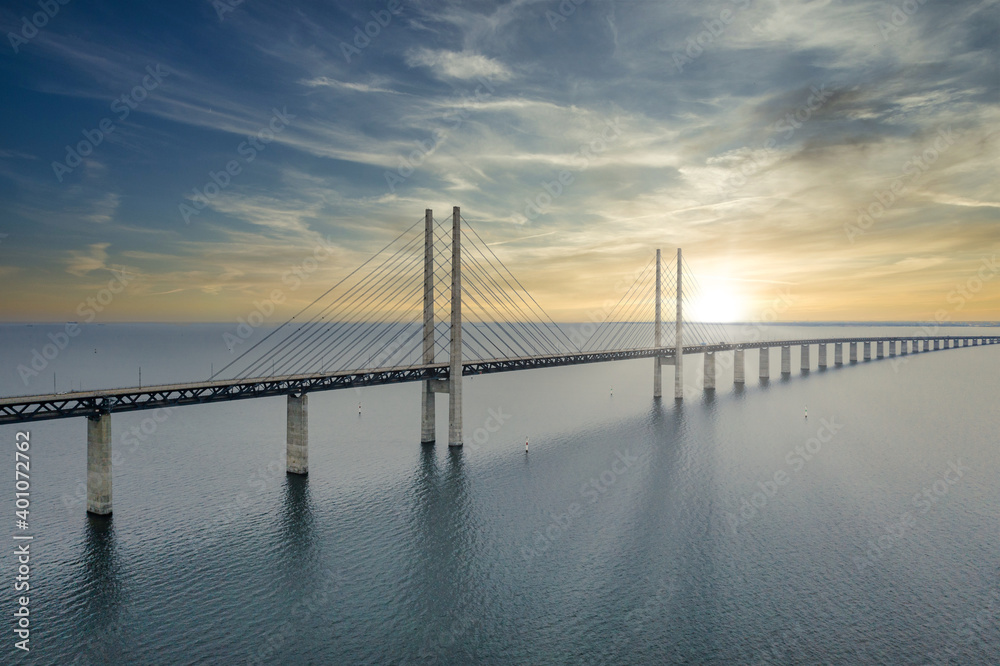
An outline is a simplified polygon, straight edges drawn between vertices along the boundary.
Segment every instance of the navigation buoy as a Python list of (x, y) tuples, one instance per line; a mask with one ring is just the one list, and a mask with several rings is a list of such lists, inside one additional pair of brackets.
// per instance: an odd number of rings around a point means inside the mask
[(805, 411), (804, 418), (808, 419), (808, 410), (806, 406)]
[(360, 401), (359, 403), (358, 410), (358, 414), (361, 415), (362, 413), (362, 405)]
[(610, 395), (613, 396), (613, 386), (611, 386), (610, 389)]
[(527, 437), (526, 436), (525, 447), (525, 452), (528, 453), (529, 445), (529, 441)]

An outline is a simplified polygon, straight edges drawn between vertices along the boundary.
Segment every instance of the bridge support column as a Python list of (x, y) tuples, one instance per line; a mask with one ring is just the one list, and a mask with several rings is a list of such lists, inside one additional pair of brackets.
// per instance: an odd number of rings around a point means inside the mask
[(716, 387), (715, 377), (716, 373), (716, 360), (714, 352), (705, 352), (704, 357), (704, 379), (703, 388), (707, 390), (714, 390)]
[(810, 370), (811, 365), (810, 350), (810, 345), (805, 344), (800, 347), (800, 371), (806, 372)]
[(790, 375), (790, 346), (781, 346), (781, 375)]
[(858, 361), (857, 348), (857, 342), (850, 342), (850, 356), (849, 360), (851, 363), (855, 363)]
[[(433, 256), (434, 244), (433, 213), (431, 209), (425, 209), (424, 249), (423, 321), (423, 348), (422, 359), (425, 364), (433, 364), (435, 359), (434, 336), (435, 323), (434, 310), (434, 260)], [(421, 444), (433, 444), (436, 439), (436, 420), (435, 397), (430, 379), (422, 382), (421, 405)]]
[(769, 348), (765, 347), (761, 347), (759, 350), (759, 379), (769, 379)]
[(980, 339), (978, 338), (977, 337), (974, 341), (974, 346), (978, 346), (980, 343)]
[(909, 349), (910, 341), (900, 341), (900, 355), (909, 355)]
[(893, 340), (888, 342), (888, 357), (896, 357), (896, 341)]
[(843, 365), (843, 343), (835, 343), (834, 348), (834, 357), (835, 355), (834, 363), (838, 366)]
[(822, 343), (818, 345), (818, 366), (821, 370), (827, 368), (827, 344)]
[(286, 473), (304, 475), (308, 473), (308, 404), (307, 393), (298, 395), (292, 394), (287, 395), (286, 420)]
[(87, 512), (99, 515), (108, 515), (112, 513), (112, 468), (111, 413), (101, 413), (87, 417)]
[(460, 207), (453, 207), (451, 306), (451, 316), (450, 335), (451, 339), (449, 381), (449, 446), (459, 447), (463, 446), (462, 379), (462, 320), (461, 245)]
[(936, 339), (933, 341), (933, 345), (932, 349), (935, 350), (939, 350), (940, 348), (940, 340)]
[(871, 361), (871, 342), (863, 342), (863, 361)]
[[(655, 311), (654, 334), (654, 345), (658, 350), (662, 345), (661, 282), (661, 249), (656, 249)], [(662, 366), (661, 357), (654, 356), (653, 398), (662, 398)]]
[(745, 384), (745, 350), (741, 349), (736, 349), (734, 352), (734, 384)]
[(884, 341), (876, 341), (876, 359), (880, 359), (884, 358)]
[(679, 247), (677, 251), (676, 304), (675, 353), (674, 361), (675, 376), (674, 395), (675, 399), (683, 399), (683, 358), (682, 295), (682, 251)]

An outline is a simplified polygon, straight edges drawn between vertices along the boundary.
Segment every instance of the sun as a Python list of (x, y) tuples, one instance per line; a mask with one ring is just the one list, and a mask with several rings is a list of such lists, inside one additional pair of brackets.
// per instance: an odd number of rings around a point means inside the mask
[(685, 318), (699, 322), (714, 322), (729, 323), (741, 321), (744, 315), (744, 299), (742, 294), (731, 284), (713, 282), (702, 286), (700, 292), (696, 294), (690, 308), (691, 312)]

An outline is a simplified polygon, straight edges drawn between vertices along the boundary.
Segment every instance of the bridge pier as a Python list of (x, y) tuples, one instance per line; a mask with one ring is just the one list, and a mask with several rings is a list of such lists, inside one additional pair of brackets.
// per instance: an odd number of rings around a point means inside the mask
[(112, 511), (112, 470), (111, 413), (102, 412), (87, 417), (87, 512), (99, 515), (110, 515)]
[(304, 475), (308, 473), (308, 403), (307, 394), (288, 394), (286, 410), (286, 473)]
[(741, 349), (736, 349), (734, 352), (734, 384), (745, 384), (745, 350)]
[(871, 342), (863, 342), (863, 361), (871, 361)]
[(851, 363), (855, 363), (858, 361), (857, 350), (857, 342), (851, 342), (850, 345), (850, 359), (849, 359)]
[[(423, 318), (423, 338), (422, 359), (425, 364), (433, 364), (435, 359), (434, 338), (435, 319), (434, 314), (434, 260), (433, 256), (434, 242), (433, 214), (432, 209), (425, 209), (424, 250)], [(433, 444), (436, 439), (436, 421), (435, 396), (431, 380), (422, 381), (421, 401), (421, 444)]]
[(460, 208), (456, 206), (453, 210), (452, 249), (451, 314), (451, 335), (449, 385), (449, 447), (461, 447), (463, 443), (462, 382), (463, 365), (462, 360), (462, 307), (461, 256), (461, 221)]
[(818, 345), (818, 366), (821, 370), (827, 368), (827, 344), (822, 343)]
[(769, 379), (769, 347), (761, 347), (759, 350), (759, 379)]
[(908, 355), (909, 351), (910, 341), (901, 341), (900, 346), (900, 355)]
[(839, 366), (843, 365), (843, 343), (837, 342), (834, 346), (834, 354), (835, 358), (834, 361), (835, 365)]
[(790, 346), (781, 346), (781, 374), (784, 376), (790, 375)]
[(803, 372), (808, 372), (811, 366), (810, 351), (810, 345), (805, 344), (800, 347), (800, 370)]
[(682, 294), (682, 248), (677, 248), (677, 257), (676, 294), (675, 344), (674, 366), (675, 374), (674, 395), (675, 399), (683, 399), (683, 359)]
[(888, 357), (896, 357), (896, 341), (891, 339), (888, 343)]
[[(656, 261), (655, 304), (654, 341), (655, 348), (660, 349), (662, 345), (661, 282), (661, 250), (657, 248), (655, 257)], [(662, 360), (660, 356), (653, 357), (654, 365), (653, 398), (657, 399), (662, 397)]]
[(707, 390), (714, 390), (716, 387), (716, 360), (714, 352), (704, 352), (704, 377), (703, 388)]
[(876, 341), (876, 359), (880, 359), (884, 358), (884, 341)]

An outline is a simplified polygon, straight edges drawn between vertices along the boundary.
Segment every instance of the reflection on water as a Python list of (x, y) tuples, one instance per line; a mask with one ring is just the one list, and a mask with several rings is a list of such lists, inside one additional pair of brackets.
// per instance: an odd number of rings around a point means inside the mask
[[(115, 469), (115, 517), (85, 516), (43, 499), (72, 495), (85, 464), (83, 430), (75, 421), (32, 424), (32, 467), (41, 537), (32, 619), (39, 628), (39, 647), (23, 663), (117, 664), (234, 663), (257, 656), (265, 663), (608, 663), (915, 663), (923, 653), (956, 654), (955, 663), (1000, 663), (998, 626), (990, 622), (1000, 587), (1000, 535), (996, 529), (997, 486), (1000, 377), (994, 372), (999, 347), (913, 355), (905, 364), (877, 361), (781, 375), (773, 349), (770, 380), (758, 378), (756, 354), (746, 355), (746, 385), (732, 385), (732, 368), (718, 362), (715, 391), (693, 391), (682, 401), (669, 395), (653, 400), (649, 360), (499, 374), (471, 379), (465, 395), (466, 425), (484, 424), (490, 409), (503, 410), (505, 423), (484, 442), (458, 449), (415, 442), (420, 403), (417, 383), (365, 390), (365, 418), (357, 417), (357, 394), (348, 391), (311, 394), (309, 477), (283, 474), (285, 400), (269, 399), (180, 408)], [(970, 470), (924, 514), (911, 503), (956, 458)], [(786, 455), (815, 436), (823, 418), (843, 426), (803, 467), (792, 467)], [(854, 565), (908, 510), (917, 519), (860, 574)], [(146, 415), (122, 413), (113, 415), (115, 446)], [(165, 354), (142, 367), (175, 365), (184, 354)], [(684, 383), (697, 386), (701, 364), (693, 362)], [(733, 525), (745, 499), (756, 506)], [(779, 470), (789, 479), (780, 488), (771, 482)], [(971, 636), (965, 618), (980, 618)]]

